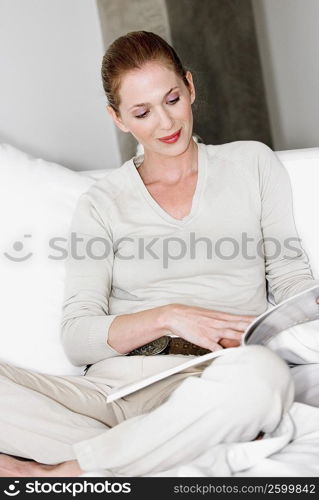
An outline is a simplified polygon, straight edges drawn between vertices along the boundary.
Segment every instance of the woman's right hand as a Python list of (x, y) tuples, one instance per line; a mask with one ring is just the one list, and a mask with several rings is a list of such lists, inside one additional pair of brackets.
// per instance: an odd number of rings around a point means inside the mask
[(244, 315), (236, 315), (194, 306), (189, 306), (181, 304), (172, 304), (165, 306), (166, 326), (172, 334), (176, 335), (194, 344), (212, 351), (218, 350), (224, 348), (218, 343), (222, 339), (227, 339), (237, 341), (239, 346), (242, 335), (250, 323), (254, 320), (256, 316)]

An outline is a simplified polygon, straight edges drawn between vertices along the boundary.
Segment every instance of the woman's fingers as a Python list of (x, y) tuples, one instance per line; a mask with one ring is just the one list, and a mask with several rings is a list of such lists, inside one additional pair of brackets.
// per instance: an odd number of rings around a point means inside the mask
[(243, 333), (238, 333), (240, 332), (230, 329), (222, 329), (219, 335), (222, 339), (227, 339), (236, 340), (240, 341), (241, 338)]
[(201, 345), (200, 347), (203, 347), (205, 349), (209, 349), (211, 351), (219, 351), (224, 348), (223, 347), (215, 342), (205, 342), (205, 345)]
[(211, 310), (203, 308), (198, 308), (203, 310), (204, 314), (208, 316), (219, 320), (232, 321), (243, 321), (252, 322), (256, 317), (257, 316), (249, 315), (237, 315), (229, 313), (219, 311)]
[(220, 345), (218, 344), (217, 343), (213, 350), (214, 351), (220, 350), (224, 348)]
[(251, 322), (243, 321), (228, 321), (214, 320), (214, 327), (219, 329), (230, 329), (242, 332), (246, 330), (250, 323)]
[(205, 349), (207, 349), (211, 351), (215, 351), (223, 349), (223, 348), (220, 344), (219, 346), (219, 342), (221, 339), (220, 337), (214, 338), (214, 339), (206, 337), (205, 337), (200, 338), (195, 344)]
[(223, 349), (223, 345), (231, 347), (232, 345), (236, 346), (240, 345), (241, 337), (249, 325), (255, 318), (255, 316), (245, 315), (237, 315), (223, 312), (215, 311), (199, 307), (181, 305), (177, 304), (171, 309), (172, 313), (172, 320), (170, 326), (170, 330), (175, 334), (199, 346), (213, 351)]
[(220, 339), (222, 340), (218, 343), (224, 348), (228, 348), (239, 347), (241, 344), (241, 342), (237, 340), (224, 339)]

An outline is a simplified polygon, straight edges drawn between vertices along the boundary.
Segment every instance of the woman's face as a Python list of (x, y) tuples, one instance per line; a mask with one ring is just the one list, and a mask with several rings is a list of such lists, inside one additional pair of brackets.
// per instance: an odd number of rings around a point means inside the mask
[[(196, 97), (191, 73), (187, 72), (186, 76), (190, 86), (187, 88), (184, 82), (175, 72), (159, 62), (149, 62), (140, 69), (130, 71), (123, 76), (119, 89), (120, 103), (118, 116), (109, 105), (108, 110), (118, 127), (125, 132), (130, 132), (143, 146), (145, 150), (169, 156), (175, 156), (184, 152), (187, 148), (192, 135), (193, 123), (193, 118), (191, 105)], [(162, 139), (175, 134), (172, 139)]]

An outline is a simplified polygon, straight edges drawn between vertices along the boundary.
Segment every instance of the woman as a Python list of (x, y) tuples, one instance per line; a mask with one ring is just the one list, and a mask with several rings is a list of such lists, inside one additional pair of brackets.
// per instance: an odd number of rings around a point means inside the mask
[[(226, 355), (174, 375), (106, 406), (106, 396), (113, 387), (182, 363), (186, 356), (196, 356), (213, 350), (239, 346), (241, 336), (252, 319), (267, 308), (266, 278), (276, 303), (315, 284), (305, 256), (298, 242), (286, 248), (287, 238), (297, 237), (293, 219), (288, 175), (271, 150), (264, 144), (252, 141), (241, 141), (217, 146), (198, 144), (193, 139), (192, 105), (195, 99), (195, 89), (191, 73), (184, 69), (174, 50), (157, 35), (143, 31), (130, 33), (116, 40), (105, 54), (102, 67), (103, 82), (108, 100), (107, 110), (121, 131), (131, 133), (144, 148), (144, 154), (135, 157), (96, 183), (80, 197), (70, 229), (76, 236), (77, 248), (71, 247), (67, 267), (62, 327), (62, 341), (68, 356), (75, 365), (87, 365), (85, 377), (61, 377), (42, 375), (4, 365), (0, 372), (7, 392), (29, 403), (17, 410), (18, 427), (10, 415), (12, 424), (2, 428), (0, 448), (3, 453), (33, 459), (37, 462), (22, 462), (6, 455), (0, 456), (0, 466), (7, 476), (73, 476), (98, 468), (116, 475), (145, 475), (184, 463), (199, 455), (204, 445), (250, 441), (275, 430), (293, 402), (293, 381), (287, 365), (274, 352), (259, 346), (231, 349)], [(38, 415), (45, 410), (45, 421)], [(21, 427), (21, 412), (25, 416)]]

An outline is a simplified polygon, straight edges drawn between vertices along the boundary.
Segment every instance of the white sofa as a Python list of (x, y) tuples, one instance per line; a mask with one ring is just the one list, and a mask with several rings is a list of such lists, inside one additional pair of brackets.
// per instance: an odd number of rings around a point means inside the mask
[[(9, 145), (3, 144), (0, 147), (0, 177), (1, 195), (0, 199), (1, 229), (0, 290), (1, 306), (2, 334), (0, 360), (45, 373), (60, 375), (74, 375), (83, 373), (83, 367), (74, 367), (64, 354), (60, 341), (60, 328), (64, 283), (64, 269), (67, 235), (75, 205), (81, 193), (85, 192), (95, 180), (107, 174), (107, 170), (79, 172), (72, 171), (62, 166), (35, 158)], [(290, 175), (293, 189), (295, 218), (298, 230), (313, 269), (314, 276), (318, 278), (319, 266), (319, 237), (317, 233), (317, 205), (319, 178), (319, 148), (279, 152), (278, 156), (282, 160)]]

